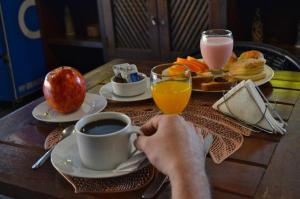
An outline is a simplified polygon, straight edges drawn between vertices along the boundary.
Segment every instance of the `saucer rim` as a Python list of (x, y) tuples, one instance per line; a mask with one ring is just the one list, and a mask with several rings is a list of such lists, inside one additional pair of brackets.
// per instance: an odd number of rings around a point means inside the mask
[[(108, 100), (119, 102), (131, 102), (147, 100), (152, 98), (152, 96), (150, 88), (150, 78), (148, 77), (146, 77), (147, 83), (147, 89), (149, 89), (149, 90), (144, 92), (144, 93), (138, 95), (127, 97), (119, 96), (115, 94), (112, 92), (112, 87), (111, 82), (109, 82), (102, 86), (99, 90), (99, 94), (106, 98)], [(109, 93), (117, 99), (113, 99), (113, 98), (108, 96), (104, 94), (104, 90)], [(146, 96), (141, 98), (140, 97), (144, 95)], [(109, 89), (110, 87), (111, 89)], [(147, 94), (148, 92), (148, 96)]]
[[(126, 175), (137, 171), (138, 170), (130, 171), (115, 171), (114, 173), (114, 169), (110, 170), (96, 170), (88, 168), (83, 165), (83, 163), (81, 163), (82, 168), (94, 172), (99, 174), (95, 174), (87, 175), (81, 172), (73, 173), (67, 172), (64, 170), (59, 168), (54, 161), (54, 158), (55, 150), (59, 150), (55, 147), (59, 146), (59, 147), (64, 145), (64, 143), (68, 142), (72, 142), (76, 145), (75, 147), (77, 150), (78, 151), (78, 148), (76, 144), (76, 136), (77, 135), (73, 134), (71, 135), (60, 142), (56, 145), (51, 153), (51, 163), (54, 168), (60, 173), (73, 177), (84, 178), (94, 179), (99, 178), (107, 178), (118, 177)], [(79, 155), (77, 152), (77, 158)], [(132, 140), (132, 144), (134, 144), (133, 142)]]
[[(42, 119), (41, 117), (37, 116), (38, 112), (37, 109), (41, 107), (42, 106), (46, 106), (50, 109), (51, 109), (45, 100), (35, 106), (32, 111), (32, 116), (36, 119), (43, 122), (54, 123), (64, 123), (77, 121), (82, 117), (89, 114), (93, 114), (91, 113), (86, 113), (80, 116), (80, 118), (75, 118), (75, 116), (72, 120), (72, 118), (68, 119), (68, 117), (70, 117), (67, 113), (66, 116), (67, 119), (59, 120), (54, 118), (54, 120), (53, 121), (53, 117), (49, 119)], [(97, 100), (102, 100), (104, 103), (105, 104), (101, 107), (95, 112), (93, 113), (97, 113), (102, 111), (106, 108), (108, 103), (106, 97), (102, 95), (87, 92), (86, 94), (86, 98), (88, 96), (96, 96), (100, 99)]]

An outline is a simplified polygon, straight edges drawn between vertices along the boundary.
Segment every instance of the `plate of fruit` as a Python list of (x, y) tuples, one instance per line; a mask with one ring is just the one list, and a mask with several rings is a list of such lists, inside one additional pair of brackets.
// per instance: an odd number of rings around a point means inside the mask
[(40, 121), (51, 122), (70, 122), (79, 120), (82, 117), (86, 115), (91, 114), (102, 111), (107, 105), (107, 100), (102, 96), (95, 94), (86, 92), (86, 86), (84, 77), (76, 69), (67, 66), (63, 66), (55, 69), (51, 71), (46, 75), (43, 86), (43, 91), (45, 100), (34, 108), (32, 112), (33, 117)]
[(254, 50), (250, 50), (242, 53), (238, 58), (234, 53), (234, 51), (224, 67), (222, 76), (215, 77), (212, 72), (210, 72), (208, 67), (206, 63), (201, 59), (199, 59), (189, 56), (186, 58), (177, 58), (174, 65), (164, 71), (166, 73), (171, 75), (181, 71), (183, 69), (178, 65), (175, 63), (186, 65), (190, 69), (192, 77), (192, 87), (193, 91), (204, 92), (223, 92), (229, 90), (240, 81), (250, 79), (258, 86), (262, 85), (270, 81), (274, 77), (274, 72), (270, 66), (266, 65), (266, 61), (262, 53), (258, 51)]

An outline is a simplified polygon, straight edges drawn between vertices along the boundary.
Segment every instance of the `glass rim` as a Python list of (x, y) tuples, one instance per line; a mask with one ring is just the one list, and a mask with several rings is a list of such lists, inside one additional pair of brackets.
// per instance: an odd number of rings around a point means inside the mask
[[(191, 73), (190, 69), (187, 66), (187, 65), (174, 62), (175, 63), (167, 63), (161, 64), (154, 66), (151, 70), (151, 75), (152, 73), (154, 74), (161, 77), (177, 77), (187, 72)], [(169, 65), (169, 66), (176, 65), (180, 65), (185, 67), (185, 71), (184, 69), (183, 73), (179, 74), (171, 75), (165, 75), (161, 73), (160, 73), (155, 72), (153, 71), (159, 67), (166, 66)]]
[[(225, 37), (232, 37), (232, 32), (230, 30), (224, 29), (211, 29), (203, 31), (201, 35), (203, 36), (212, 37), (222, 36)], [(222, 32), (223, 30), (223, 34), (219, 33), (216, 32), (220, 32), (218, 31)]]

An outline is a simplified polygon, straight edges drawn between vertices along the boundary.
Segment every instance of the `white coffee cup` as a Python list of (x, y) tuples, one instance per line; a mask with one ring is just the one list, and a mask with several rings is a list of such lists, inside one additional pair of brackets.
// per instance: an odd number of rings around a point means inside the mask
[[(138, 133), (140, 128), (136, 126), (132, 126), (130, 118), (126, 115), (122, 113), (114, 112), (102, 112), (85, 116), (78, 121), (75, 126), (76, 137), (79, 153), (80, 158), (83, 164), (88, 168), (96, 170), (110, 170), (115, 168), (121, 163), (128, 159), (132, 149), (132, 145), (130, 142), (130, 138), (133, 133)], [(101, 135), (96, 135), (86, 134), (80, 131), (87, 124), (96, 121), (108, 119), (121, 120), (127, 124), (124, 128), (118, 131), (107, 134)]]

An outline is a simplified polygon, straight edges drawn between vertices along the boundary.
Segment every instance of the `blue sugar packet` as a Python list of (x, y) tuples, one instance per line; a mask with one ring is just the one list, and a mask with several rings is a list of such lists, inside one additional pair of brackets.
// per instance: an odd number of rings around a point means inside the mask
[(137, 66), (133, 64), (132, 64), (128, 66), (127, 69), (127, 78), (128, 82), (135, 82), (140, 80), (140, 75), (138, 73)]
[(116, 77), (123, 79), (122, 81), (127, 82), (136, 82), (141, 80), (142, 78), (139, 74), (137, 68), (137, 66), (133, 64), (123, 63), (125, 64), (121, 64), (115, 65), (113, 67), (113, 71)]
[(136, 82), (141, 80), (141, 79), (140, 75), (136, 72), (134, 72), (130, 74), (129, 73), (130, 79), (131, 82)]

